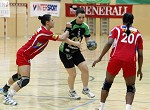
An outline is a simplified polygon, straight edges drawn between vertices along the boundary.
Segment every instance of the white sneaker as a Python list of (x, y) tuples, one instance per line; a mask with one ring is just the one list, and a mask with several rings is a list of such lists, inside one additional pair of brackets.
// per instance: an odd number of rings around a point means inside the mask
[(2, 88), (0, 88), (0, 94), (7, 95), (8, 93), (8, 91), (4, 91), (4, 89)]
[(96, 96), (87, 88), (85, 91), (84, 88), (82, 92), (85, 96), (86, 95), (90, 98), (94, 98)]
[(7, 105), (11, 105), (16, 106), (17, 104), (18, 103), (11, 98), (13, 97), (6, 96), (8, 97), (4, 97), (4, 99), (3, 104)]
[(81, 98), (81, 97), (77, 95), (76, 91), (75, 91), (70, 92), (69, 90), (69, 96), (76, 100), (80, 100)]

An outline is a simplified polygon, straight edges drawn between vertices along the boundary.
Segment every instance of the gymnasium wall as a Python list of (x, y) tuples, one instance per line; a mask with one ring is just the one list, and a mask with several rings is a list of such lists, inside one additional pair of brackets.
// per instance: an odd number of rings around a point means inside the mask
[[(11, 10), (12, 8), (13, 12), (11, 12), (11, 17), (9, 18), (7, 18), (7, 36), (10, 37), (24, 37), (26, 34), (26, 25), (25, 12), (25, 8), (19, 7), (17, 9), (18, 14), (16, 16), (15, 11), (16, 8), (11, 6)], [(150, 31), (148, 30), (150, 25), (150, 21), (149, 23), (150, 17), (150, 12), (149, 14), (150, 6), (148, 5), (133, 5), (133, 11), (134, 17), (135, 17), (133, 26), (134, 26), (144, 35), (150, 35)], [(61, 4), (60, 17), (54, 17), (55, 26), (54, 29), (52, 29), (54, 32), (58, 34), (63, 33), (65, 25), (66, 22), (71, 20), (75, 18), (65, 17), (65, 3), (72, 3), (72, 0), (61, 0)], [(37, 17), (30, 17), (30, 9), (29, 4), (30, 6), (30, 1), (51, 1), (51, 0), (10, 0), (10, 3), (18, 3), (28, 3), (28, 15), (29, 13), (28, 22), (28, 28), (27, 32), (30, 37), (41, 24)], [(113, 29), (112, 28), (112, 27), (117, 25), (122, 24), (122, 19), (110, 19), (109, 26), (109, 30)], [(100, 34), (100, 20), (98, 17), (96, 20), (96, 36), (99, 36)], [(4, 19), (2, 18), (0, 18), (0, 23), (1, 27), (0, 32), (0, 37), (3, 37), (4, 35), (4, 26), (3, 28), (4, 23)], [(111, 0), (111, 4), (115, 4), (115, 0)]]

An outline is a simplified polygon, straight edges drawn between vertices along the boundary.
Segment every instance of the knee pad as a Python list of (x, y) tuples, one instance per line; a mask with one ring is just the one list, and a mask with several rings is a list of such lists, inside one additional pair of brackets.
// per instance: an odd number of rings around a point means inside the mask
[(16, 81), (21, 79), (21, 75), (20, 75), (17, 73), (13, 75), (12, 78), (15, 82), (16, 82)]
[(111, 87), (112, 83), (108, 83), (105, 78), (105, 82), (103, 84), (102, 90), (107, 90), (108, 92)]
[(136, 89), (135, 88), (135, 84), (128, 86), (127, 87), (127, 92), (130, 92), (135, 93)]
[(17, 83), (19, 86), (21, 88), (25, 86), (29, 83), (30, 79), (29, 77), (25, 76), (21, 77), (21, 78)]

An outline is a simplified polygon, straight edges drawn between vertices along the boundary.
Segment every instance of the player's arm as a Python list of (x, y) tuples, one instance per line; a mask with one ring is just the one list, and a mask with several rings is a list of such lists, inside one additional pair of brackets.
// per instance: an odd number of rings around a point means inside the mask
[(70, 45), (73, 45), (79, 47), (77, 48), (81, 48), (81, 43), (79, 41), (77, 42), (74, 41), (69, 39), (70, 38), (68, 38), (64, 40), (64, 42)]
[(68, 38), (69, 34), (71, 31), (72, 26), (70, 22), (67, 22), (66, 25), (66, 29), (64, 33), (60, 35), (59, 36), (57, 40), (60, 41), (64, 41)]
[(137, 78), (140, 74), (140, 76), (139, 80), (141, 80), (143, 76), (142, 72), (143, 58), (143, 49), (137, 49), (138, 55), (138, 65)]
[(96, 63), (100, 62), (103, 57), (107, 52), (110, 48), (114, 41), (114, 39), (113, 38), (109, 38), (107, 43), (105, 45), (99, 57), (97, 58), (99, 59), (97, 59), (93, 62), (92, 67), (94, 67)]
[(64, 41), (68, 38), (69, 34), (69, 31), (65, 31), (63, 34), (59, 35), (58, 39), (56, 40), (59, 41)]
[(88, 37), (85, 37), (85, 41), (87, 45), (87, 42), (92, 38)]

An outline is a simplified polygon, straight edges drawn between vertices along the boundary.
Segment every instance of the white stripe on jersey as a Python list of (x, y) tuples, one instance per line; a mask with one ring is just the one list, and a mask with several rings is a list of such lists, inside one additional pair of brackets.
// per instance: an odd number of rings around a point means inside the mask
[[(42, 34), (38, 34), (34, 40), (32, 44), (29, 48), (24, 51), (25, 53), (27, 51), (33, 46), (37, 39), (38, 38), (41, 36), (52, 36), (48, 34), (40, 33)], [(32, 53), (34, 53), (40, 49), (41, 48), (38, 49), (34, 52)], [(44, 44), (45, 45), (47, 42)], [(32, 38), (31, 37), (31, 39), (32, 39)]]
[(139, 36), (140, 37), (142, 38), (142, 35), (141, 34), (137, 34), (135, 41), (135, 45), (137, 40)]
[(120, 31), (119, 28), (115, 27), (115, 30), (116, 28), (118, 32), (118, 36), (114, 43), (115, 43), (114, 46), (115, 44), (114, 48), (115, 48), (112, 54), (112, 56), (113, 56), (116, 50), (116, 49), (120, 35)]
[(34, 52), (31, 54), (31, 55), (35, 53), (40, 50), (40, 49), (46, 45), (47, 45), (48, 41), (46, 43)]

